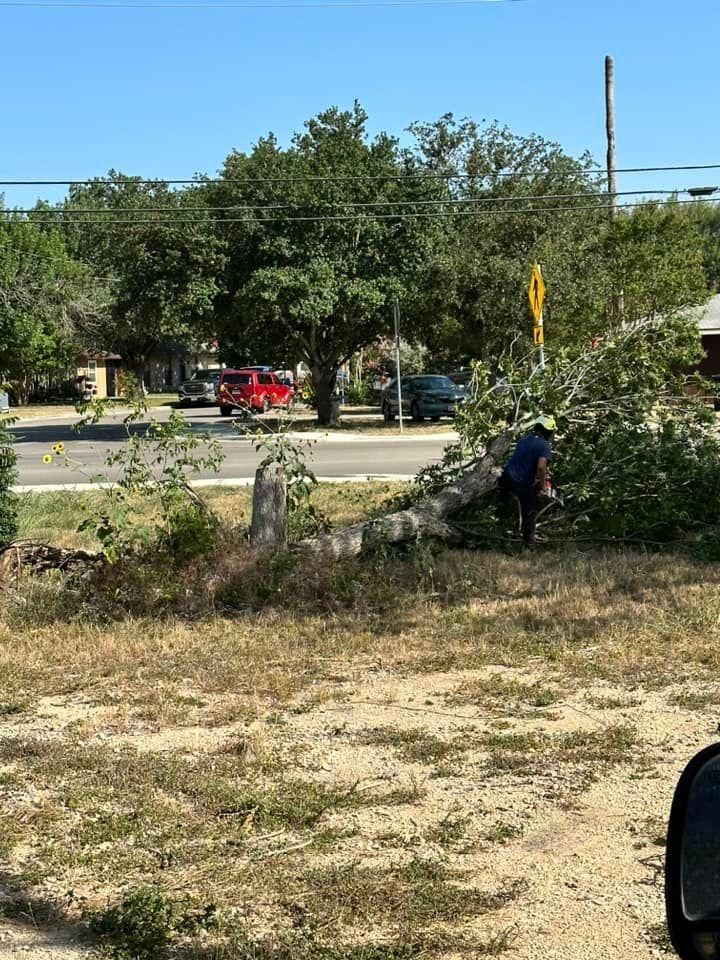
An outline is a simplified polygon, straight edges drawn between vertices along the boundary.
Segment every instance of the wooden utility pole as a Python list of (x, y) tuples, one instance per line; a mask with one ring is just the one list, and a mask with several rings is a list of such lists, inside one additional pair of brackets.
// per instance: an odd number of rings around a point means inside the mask
[[(607, 166), (609, 217), (612, 224), (618, 217), (617, 199), (616, 152), (615, 114), (615, 84), (614, 59), (610, 56), (605, 57), (605, 89), (606, 111), (607, 153)], [(612, 310), (615, 321), (621, 321), (624, 311), (624, 292), (621, 288), (615, 295), (612, 302)]]
[(614, 90), (614, 59), (610, 56), (605, 57), (605, 89), (606, 111), (607, 151), (607, 169), (609, 208), (609, 215), (612, 222), (617, 216), (616, 148), (615, 121)]

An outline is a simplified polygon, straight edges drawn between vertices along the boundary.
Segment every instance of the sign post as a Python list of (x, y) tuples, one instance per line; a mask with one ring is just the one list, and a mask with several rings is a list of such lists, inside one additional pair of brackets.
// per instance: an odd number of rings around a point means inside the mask
[(403, 416), (402, 403), (401, 380), (400, 343), (400, 313), (398, 297), (394, 297), (394, 308), (395, 345), (396, 349), (396, 384), (400, 433), (403, 434)]
[(531, 278), (528, 292), (530, 307), (534, 319), (533, 332), (534, 345), (538, 350), (538, 364), (541, 370), (545, 367), (544, 352), (544, 342), (543, 309), (546, 291), (539, 264), (533, 264)]

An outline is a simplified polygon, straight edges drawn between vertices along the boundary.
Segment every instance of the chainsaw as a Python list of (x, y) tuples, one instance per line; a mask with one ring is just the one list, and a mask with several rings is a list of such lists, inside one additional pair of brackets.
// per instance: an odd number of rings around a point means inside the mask
[(556, 502), (560, 507), (564, 507), (564, 501), (550, 477), (546, 476), (545, 480), (542, 483), (539, 492), (539, 496), (550, 502)]

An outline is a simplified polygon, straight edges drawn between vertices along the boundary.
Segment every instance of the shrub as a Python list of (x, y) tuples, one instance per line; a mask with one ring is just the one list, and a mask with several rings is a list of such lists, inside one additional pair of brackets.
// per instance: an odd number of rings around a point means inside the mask
[(215, 909), (212, 905), (200, 910), (187, 901), (173, 900), (157, 887), (142, 887), (125, 895), (119, 903), (90, 916), (90, 928), (96, 934), (105, 953), (116, 960), (157, 960), (165, 954), (169, 946), (180, 937), (192, 935), (213, 924)]
[(16, 419), (5, 417), (0, 419), (0, 547), (5, 546), (13, 540), (17, 532), (17, 499), (10, 489), (17, 477), (17, 472), (16, 468), (17, 458), (14, 448), (14, 439), (8, 428)]

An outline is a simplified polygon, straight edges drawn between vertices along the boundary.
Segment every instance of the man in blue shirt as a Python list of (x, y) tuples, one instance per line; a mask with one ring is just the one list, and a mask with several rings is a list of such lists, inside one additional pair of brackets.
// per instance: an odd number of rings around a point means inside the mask
[(532, 545), (535, 540), (535, 526), (539, 493), (543, 488), (547, 479), (547, 467), (552, 457), (551, 443), (556, 425), (554, 418), (550, 416), (539, 416), (533, 425), (533, 432), (519, 441), (500, 478), (499, 484), (501, 504), (507, 506), (511, 497), (515, 497), (519, 501), (521, 514), (521, 532), (525, 545)]

